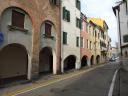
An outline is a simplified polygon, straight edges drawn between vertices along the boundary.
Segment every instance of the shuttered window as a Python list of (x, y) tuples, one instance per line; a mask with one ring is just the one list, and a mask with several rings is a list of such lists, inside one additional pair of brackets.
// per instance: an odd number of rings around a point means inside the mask
[(50, 2), (51, 3), (58, 6), (60, 5), (60, 0), (49, 0)]
[(76, 37), (76, 46), (79, 47), (79, 37)]
[(90, 40), (90, 51), (92, 48), (92, 42)]
[(123, 38), (123, 42), (126, 43), (128, 42), (128, 35), (124, 35)]
[(76, 28), (77, 26), (80, 30), (82, 27), (82, 23), (81, 19), (77, 18), (76, 19)]
[(81, 8), (81, 4), (79, 0), (76, 0), (76, 8), (80, 10)]
[(24, 22), (25, 14), (18, 12), (14, 10), (12, 10), (12, 25), (17, 27), (24, 28)]
[(52, 25), (48, 23), (45, 23), (45, 36), (47, 37), (51, 37), (51, 33)]
[(83, 48), (84, 46), (83, 42), (84, 43), (83, 41), (83, 37), (81, 37), (80, 40), (80, 47)]
[(68, 11), (64, 6), (63, 8), (63, 19), (67, 21), (68, 22), (70, 22), (70, 11)]
[(87, 50), (88, 48), (88, 42), (89, 42), (87, 38)]
[(65, 32), (63, 32), (63, 44), (67, 44), (67, 33)]

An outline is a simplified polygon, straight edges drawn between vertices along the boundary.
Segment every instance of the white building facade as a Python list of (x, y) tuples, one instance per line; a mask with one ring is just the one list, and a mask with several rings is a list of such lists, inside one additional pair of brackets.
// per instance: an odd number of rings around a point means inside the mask
[(80, 0), (62, 0), (61, 3), (62, 4), (61, 7), (62, 14), (61, 23), (61, 34), (62, 32), (61, 36), (62, 40), (61, 45), (62, 43), (61, 48), (62, 46), (61, 51), (61, 69), (62, 73), (67, 70), (72, 69), (79, 69), (80, 67), (80, 35), (81, 23), (80, 16), (81, 18), (80, 13)]
[(113, 6), (113, 10), (117, 18), (118, 29), (119, 39), (118, 37), (119, 41), (119, 49), (121, 50), (119, 50), (122, 55), (122, 56), (126, 57), (124, 56), (128, 56), (128, 0), (124, 0), (120, 1), (118, 5), (114, 7)]

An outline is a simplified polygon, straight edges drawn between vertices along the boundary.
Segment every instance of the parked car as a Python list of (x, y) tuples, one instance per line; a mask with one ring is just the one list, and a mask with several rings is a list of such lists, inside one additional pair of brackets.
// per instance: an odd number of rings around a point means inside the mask
[(113, 57), (108, 60), (111, 62), (113, 62), (117, 60)]

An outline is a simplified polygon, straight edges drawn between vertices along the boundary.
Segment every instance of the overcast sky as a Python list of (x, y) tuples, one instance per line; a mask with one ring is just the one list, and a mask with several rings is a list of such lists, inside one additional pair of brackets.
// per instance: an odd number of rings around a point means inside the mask
[(109, 31), (109, 36), (111, 37), (112, 41), (112, 46), (115, 46), (115, 42), (119, 41), (118, 40), (117, 29), (117, 25), (116, 18), (113, 12), (112, 7), (113, 6), (116, 4), (114, 3), (118, 0), (81, 0), (82, 7), (82, 11), (85, 15), (86, 14), (87, 17), (93, 17), (100, 18), (105, 20), (109, 27), (108, 33)]

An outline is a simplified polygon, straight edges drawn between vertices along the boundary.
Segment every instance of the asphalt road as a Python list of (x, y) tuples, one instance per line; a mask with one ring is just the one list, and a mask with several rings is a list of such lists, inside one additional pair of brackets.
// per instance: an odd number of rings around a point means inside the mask
[(108, 96), (108, 93), (110, 86), (114, 73), (118, 67), (118, 64), (108, 64), (104, 66), (96, 69), (87, 73), (81, 75), (68, 79), (61, 81), (46, 87), (35, 89), (37, 90), (33, 90), (29, 92), (18, 95), (16, 96)]

